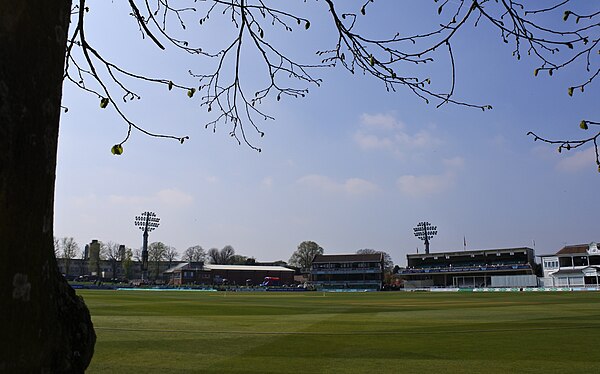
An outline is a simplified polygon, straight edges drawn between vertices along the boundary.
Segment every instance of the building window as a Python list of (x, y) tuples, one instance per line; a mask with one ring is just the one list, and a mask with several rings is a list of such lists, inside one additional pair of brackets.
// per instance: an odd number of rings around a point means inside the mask
[(570, 257), (560, 257), (559, 259), (560, 267), (569, 267), (573, 266), (572, 262), (572, 258)]
[(588, 266), (588, 260), (587, 256), (576, 256), (578, 257), (573, 257), (573, 262), (574, 266)]

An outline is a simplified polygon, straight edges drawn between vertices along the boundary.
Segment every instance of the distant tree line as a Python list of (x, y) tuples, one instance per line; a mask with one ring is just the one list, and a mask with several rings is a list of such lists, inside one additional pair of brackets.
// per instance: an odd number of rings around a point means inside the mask
[[(180, 255), (177, 249), (162, 242), (154, 242), (148, 245), (148, 251), (151, 275), (158, 277), (160, 273), (160, 263), (167, 261), (169, 269), (179, 258), (185, 262), (203, 262), (222, 265), (252, 265), (256, 263), (256, 258), (237, 254), (235, 250), (231, 245), (227, 245), (220, 249), (213, 247), (206, 251), (200, 244), (189, 247)], [(112, 274), (116, 274), (116, 269), (120, 264), (126, 276), (130, 276), (134, 260), (140, 263), (142, 259), (141, 248), (134, 249), (123, 247), (112, 241), (100, 242), (100, 249), (97, 259), (89, 258), (91, 262), (103, 260), (111, 261)], [(302, 241), (292, 254), (287, 264), (305, 271), (310, 269), (315, 255), (324, 254), (324, 249), (314, 241)], [(68, 274), (71, 260), (80, 257), (85, 257), (77, 242), (71, 236), (61, 238), (54, 238), (54, 252), (56, 257), (64, 259), (65, 263), (65, 270)], [(392, 274), (394, 269), (394, 263), (388, 252), (367, 248), (356, 251), (357, 254), (366, 254), (383, 253), (384, 269), (386, 274)], [(286, 264), (283, 260), (279, 262)]]

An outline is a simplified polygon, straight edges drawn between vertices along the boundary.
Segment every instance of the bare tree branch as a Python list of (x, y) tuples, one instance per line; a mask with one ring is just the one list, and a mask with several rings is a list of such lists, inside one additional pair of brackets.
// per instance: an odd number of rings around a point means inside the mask
[[(132, 72), (108, 60), (86, 40), (84, 22), (88, 9), (84, 0), (80, 0), (72, 10), (75, 28), (68, 42), (64, 78), (99, 99), (101, 108), (111, 105), (127, 126), (127, 135), (113, 147), (113, 153), (120, 154), (124, 143), (130, 138), (132, 129), (153, 137), (169, 138), (184, 142), (188, 137), (154, 133), (130, 119), (115, 99), (114, 90), (120, 91), (124, 103), (141, 97), (128, 87), (131, 80), (165, 85), (170, 89), (185, 90), (190, 98), (199, 97), (200, 105), (216, 116), (204, 125), (216, 132), (217, 126), (228, 125), (231, 138), (260, 152), (247, 131), (248, 127), (260, 137), (264, 136), (258, 121), (275, 119), (258, 107), (264, 100), (305, 97), (310, 86), (320, 86), (321, 80), (313, 75), (319, 69), (340, 65), (352, 74), (360, 72), (379, 80), (388, 91), (395, 91), (401, 87), (428, 103), (433, 100), (437, 107), (451, 104), (487, 110), (491, 105), (474, 103), (457, 97), (456, 61), (452, 45), (458, 34), (478, 27), (483, 22), (496, 29), (502, 41), (514, 47), (512, 54), (517, 60), (525, 56), (533, 59), (538, 66), (533, 73), (547, 72), (551, 76), (556, 72), (581, 63), (588, 73), (586, 81), (572, 83), (567, 91), (570, 96), (592, 84), (600, 73), (597, 54), (599, 44), (600, 10), (585, 14), (577, 10), (573, 0), (562, 0), (536, 8), (529, 8), (533, 2), (506, 0), (437, 0), (439, 25), (425, 33), (371, 37), (360, 31), (360, 27), (369, 10), (378, 3), (373, 0), (364, 0), (357, 12), (339, 12), (338, 8), (349, 4), (324, 0), (334, 31), (332, 36), (333, 48), (317, 51), (320, 60), (315, 63), (303, 63), (290, 58), (288, 53), (265, 36), (265, 30), (270, 29), (288, 33), (296, 29), (309, 30), (310, 20), (286, 10), (283, 2), (268, 3), (264, 0), (209, 0), (201, 2), (189, 0), (186, 6), (179, 3), (175, 9), (168, 0), (127, 0), (141, 34), (162, 50), (168, 46), (198, 57), (214, 61), (214, 68), (207, 72), (189, 71), (190, 77), (197, 81), (195, 85), (173, 83), (171, 79), (152, 77)], [(235, 33), (222, 49), (214, 52), (191, 46), (189, 41), (175, 36), (175, 31), (192, 33), (202, 29), (215, 18), (219, 22), (230, 21)], [(430, 65), (434, 63), (450, 66), (450, 84), (445, 89), (425, 75), (427, 69), (421, 68), (420, 75), (410, 73), (414, 65)], [(245, 48), (252, 48), (260, 58), (252, 61), (253, 71), (266, 78), (264, 85), (257, 89), (247, 82), (241, 67), (249, 64), (244, 53)], [(552, 140), (530, 133), (536, 140), (563, 145), (561, 149), (571, 149), (592, 143), (598, 156), (597, 140), (599, 133), (592, 137), (570, 140)], [(564, 20), (564, 28), (549, 27), (549, 20)], [(74, 56), (74, 46), (80, 50), (81, 56)], [(593, 120), (584, 120), (587, 125), (596, 124)]]

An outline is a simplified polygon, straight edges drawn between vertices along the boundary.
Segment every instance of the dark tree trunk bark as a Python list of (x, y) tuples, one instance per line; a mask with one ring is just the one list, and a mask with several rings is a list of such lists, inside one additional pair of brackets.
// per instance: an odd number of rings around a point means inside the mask
[(91, 360), (95, 341), (95, 335), (89, 313), (82, 299), (78, 297), (59, 272), (53, 250), (53, 205), (57, 146), (65, 51), (71, 4), (71, 0), (0, 0), (0, 372), (23, 372), (74, 373), (83, 372)]

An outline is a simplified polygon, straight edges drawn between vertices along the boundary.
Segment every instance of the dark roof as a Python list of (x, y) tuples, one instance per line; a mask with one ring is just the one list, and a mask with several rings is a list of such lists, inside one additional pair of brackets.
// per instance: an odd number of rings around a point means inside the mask
[(379, 262), (383, 260), (383, 253), (376, 253), (374, 254), (349, 254), (327, 255), (316, 255), (313, 260), (313, 263), (321, 263), (344, 262)]
[(563, 248), (556, 253), (556, 255), (575, 254), (586, 254), (589, 248), (589, 244), (580, 244), (578, 245), (571, 245), (563, 247)]

